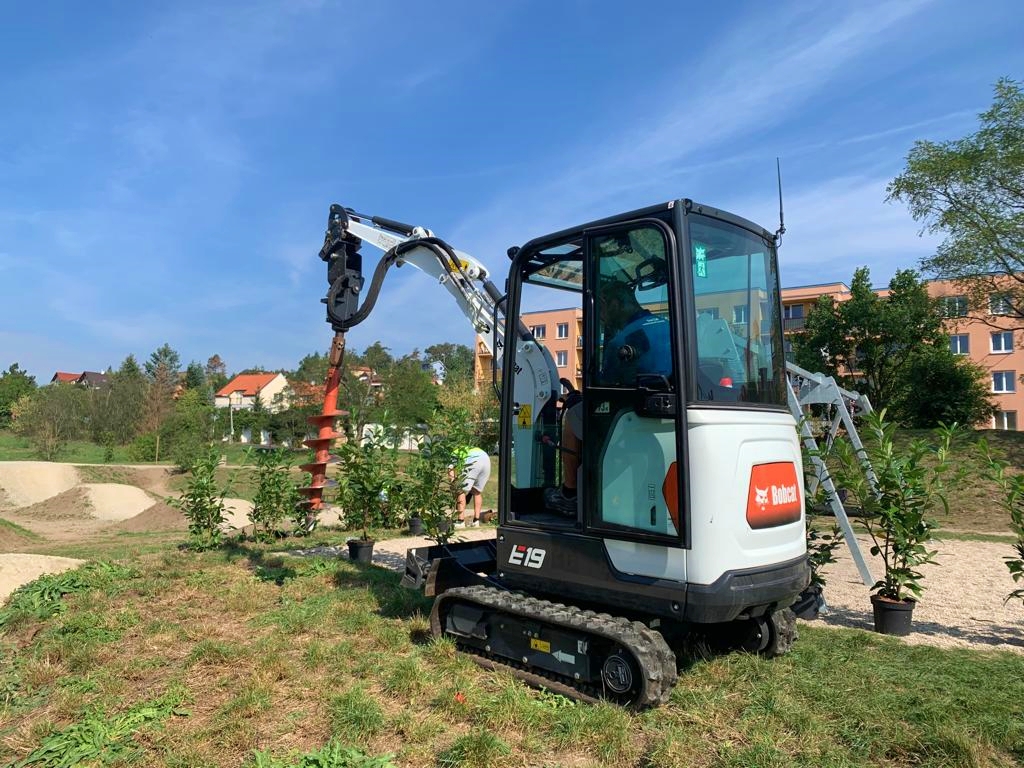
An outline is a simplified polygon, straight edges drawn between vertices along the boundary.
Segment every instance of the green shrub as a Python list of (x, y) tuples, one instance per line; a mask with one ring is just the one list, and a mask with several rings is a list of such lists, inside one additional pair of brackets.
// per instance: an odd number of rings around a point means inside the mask
[(200, 550), (213, 548), (220, 545), (222, 536), (221, 526), (225, 523), (225, 502), (226, 490), (218, 485), (216, 473), (220, 458), (218, 451), (210, 448), (206, 453), (198, 457), (189, 468), (189, 475), (184, 493), (178, 498), (166, 498), (168, 504), (180, 510), (188, 520), (191, 545)]
[(257, 487), (253, 500), (253, 507), (248, 516), (254, 527), (257, 536), (269, 537), (278, 530), (283, 520), (296, 512), (297, 505), (300, 500), (300, 494), (292, 478), (290, 470), (293, 465), (293, 458), (289, 452), (277, 449), (256, 449)]

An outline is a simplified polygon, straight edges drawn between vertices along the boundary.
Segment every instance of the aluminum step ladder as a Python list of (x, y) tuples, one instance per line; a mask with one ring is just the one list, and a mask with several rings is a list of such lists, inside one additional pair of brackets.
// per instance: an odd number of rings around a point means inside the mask
[(809, 479), (808, 495), (813, 495), (819, 486), (824, 487), (826, 500), (838, 523), (865, 586), (870, 587), (876, 583), (857, 541), (844, 506), (837, 492), (825, 462), (821, 459), (822, 450), (811, 426), (809, 406), (817, 404), (827, 406), (826, 412), (831, 418), (829, 427), (823, 436), (825, 453), (832, 444), (842, 426), (860, 458), (871, 486), (875, 487), (876, 479), (855, 426), (854, 417), (872, 412), (872, 408), (867, 396), (840, 387), (833, 378), (821, 373), (812, 373), (787, 360), (788, 400), (791, 412), (797, 422), (800, 435), (815, 471), (814, 476)]

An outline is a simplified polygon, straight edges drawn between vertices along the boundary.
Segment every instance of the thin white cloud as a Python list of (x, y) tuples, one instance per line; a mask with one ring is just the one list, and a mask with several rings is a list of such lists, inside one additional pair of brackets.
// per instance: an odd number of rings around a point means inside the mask
[[(663, 194), (683, 163), (706, 161), (706, 153), (728, 141), (776, 126), (818, 93), (854, 61), (885, 42), (897, 27), (926, 6), (929, 0), (854, 6), (835, 22), (806, 12), (804, 4), (789, 7), (789, 17), (782, 17), (773, 5), (709, 48), (714, 52), (694, 71), (680, 72), (665, 80), (676, 84), (675, 99), (660, 90), (648, 95), (647, 102), (671, 105), (659, 113), (640, 114), (632, 126), (622, 126), (620, 108), (605, 138), (568, 154), (545, 183), (525, 182), (461, 221), (453, 235), (455, 242), (474, 242), (478, 252), (502, 252), (509, 245), (595, 215), (606, 202), (615, 210), (651, 201), (653, 193)], [(783, 28), (785, 35), (771, 37), (765, 32)], [(789, 42), (773, 48), (778, 40)]]

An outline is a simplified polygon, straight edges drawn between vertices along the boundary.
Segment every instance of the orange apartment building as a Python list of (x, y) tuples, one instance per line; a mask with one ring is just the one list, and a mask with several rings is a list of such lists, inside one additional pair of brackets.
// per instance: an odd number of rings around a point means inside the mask
[[(998, 409), (989, 426), (996, 429), (1017, 430), (1019, 422), (1024, 427), (1024, 390), (1018, 378), (1024, 373), (1024, 343), (1003, 297), (994, 293), (984, 314), (969, 311), (967, 297), (961, 294), (951, 282), (935, 280), (928, 283), (929, 294), (945, 299), (946, 328), (954, 354), (964, 355), (988, 371), (990, 389)], [(578, 307), (523, 314), (523, 321), (548, 348), (555, 359), (559, 376), (573, 380), (577, 388), (581, 388), (582, 343), (583, 337), (582, 311)], [(821, 295), (829, 295), (839, 302), (849, 298), (850, 288), (844, 281), (782, 288), (783, 329), (788, 335), (803, 328), (807, 316)], [(478, 386), (490, 384), (492, 359), (482, 338), (477, 336), (475, 355), (475, 379)], [(744, 310), (741, 306), (731, 307), (726, 296), (720, 312)], [(712, 311), (716, 308), (703, 308), (702, 311)]]
[[(954, 354), (966, 356), (988, 372), (990, 390), (998, 410), (989, 427), (997, 429), (1018, 430), (1018, 413), (1024, 412), (1024, 395), (1018, 378), (1024, 371), (1024, 342), (1014, 328), (1017, 323), (1009, 315), (1009, 307), (1003, 295), (991, 295), (988, 308), (982, 312), (970, 310), (967, 297), (958, 291), (951, 281), (934, 280), (927, 283), (930, 296), (943, 298), (946, 328)], [(785, 333), (793, 333), (803, 328), (807, 315), (821, 295), (831, 295), (837, 302), (849, 298), (849, 287), (843, 282), (782, 288), (783, 320)]]
[[(565, 378), (573, 381), (577, 389), (582, 388), (582, 353), (583, 333), (582, 312), (581, 308), (565, 308), (546, 311), (523, 313), (522, 317), (524, 324), (530, 328), (534, 336), (548, 348), (555, 360), (559, 378)], [(489, 385), (492, 379), (492, 357), (488, 350), (483, 338), (477, 335), (474, 362), (475, 381), (478, 387), (482, 385)]]

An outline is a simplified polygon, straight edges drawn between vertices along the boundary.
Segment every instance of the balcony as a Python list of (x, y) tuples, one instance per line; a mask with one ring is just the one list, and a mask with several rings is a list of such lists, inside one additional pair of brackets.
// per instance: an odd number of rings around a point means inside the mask
[(805, 327), (805, 318), (785, 318), (783, 321), (783, 331), (794, 331), (802, 329)]

